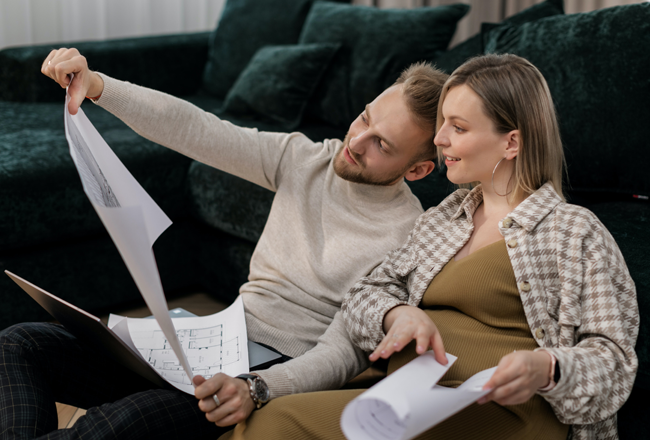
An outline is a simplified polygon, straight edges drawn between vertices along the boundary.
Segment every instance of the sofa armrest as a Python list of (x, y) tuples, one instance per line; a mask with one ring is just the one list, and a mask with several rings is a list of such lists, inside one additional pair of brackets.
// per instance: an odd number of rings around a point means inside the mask
[(0, 51), (0, 100), (27, 102), (53, 102), (61, 99), (61, 92), (50, 80), (40, 73), (41, 63), (52, 49), (62, 47), (75, 47), (87, 58), (90, 68), (120, 79), (175, 95), (189, 95), (197, 92), (201, 85), (203, 71), (207, 58), (210, 32), (188, 34), (178, 34), (150, 37), (88, 42), (54, 44), (9, 48)]

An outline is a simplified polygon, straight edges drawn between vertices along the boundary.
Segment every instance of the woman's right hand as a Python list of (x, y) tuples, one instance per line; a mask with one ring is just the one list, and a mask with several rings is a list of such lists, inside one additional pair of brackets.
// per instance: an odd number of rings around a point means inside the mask
[(401, 305), (392, 309), (385, 315), (383, 324), (386, 335), (370, 356), (370, 361), (375, 361), (381, 358), (387, 359), (395, 352), (400, 352), (411, 340), (416, 339), (416, 352), (421, 355), (431, 346), (436, 359), (442, 365), (448, 364), (441, 336), (436, 326), (424, 311), (416, 307), (405, 305)]
[[(104, 85), (103, 81), (98, 74), (89, 70), (86, 59), (75, 49), (60, 48), (60, 49), (51, 51), (47, 58), (43, 62), (41, 72), (55, 81), (63, 88), (69, 87), (68, 90), (71, 98), (68, 109), (71, 114), (75, 115), (86, 96), (95, 97), (101, 95), (103, 91)], [(74, 74), (74, 79), (70, 85), (70, 74)]]

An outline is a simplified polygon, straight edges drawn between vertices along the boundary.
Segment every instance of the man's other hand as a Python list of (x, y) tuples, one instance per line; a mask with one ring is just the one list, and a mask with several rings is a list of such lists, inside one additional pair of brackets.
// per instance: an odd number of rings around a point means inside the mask
[[(96, 97), (102, 94), (104, 86), (103, 81), (98, 74), (89, 70), (86, 59), (75, 49), (62, 48), (57, 50), (52, 50), (43, 63), (41, 68), (41, 72), (55, 81), (63, 88), (70, 86), (68, 90), (71, 97), (68, 109), (71, 114), (75, 115), (86, 96)], [(74, 79), (70, 85), (70, 74), (74, 74)]]
[[(255, 405), (250, 395), (248, 382), (241, 379), (234, 378), (222, 373), (220, 373), (207, 380), (200, 375), (194, 376), (193, 381), (195, 387), (195, 395), (199, 402), (199, 408), (206, 413), (206, 419), (222, 427), (233, 425), (246, 420), (255, 408)], [(213, 397), (216, 393), (219, 405)]]

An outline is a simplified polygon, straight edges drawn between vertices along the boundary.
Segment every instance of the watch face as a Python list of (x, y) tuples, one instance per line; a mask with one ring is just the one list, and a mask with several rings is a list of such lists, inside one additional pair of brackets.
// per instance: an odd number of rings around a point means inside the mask
[(268, 387), (264, 381), (260, 379), (254, 381), (255, 385), (255, 393), (258, 399), (261, 403), (265, 403), (269, 400), (270, 394)]

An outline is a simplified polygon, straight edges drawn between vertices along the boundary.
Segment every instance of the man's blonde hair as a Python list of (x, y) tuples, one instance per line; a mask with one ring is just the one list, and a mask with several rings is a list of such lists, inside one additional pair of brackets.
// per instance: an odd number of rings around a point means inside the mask
[(413, 163), (423, 160), (432, 160), (436, 157), (437, 151), (433, 142), (436, 126), (438, 104), (442, 88), (449, 75), (435, 68), (430, 63), (420, 62), (412, 65), (403, 71), (394, 84), (402, 86), (402, 93), (406, 100), (407, 107), (417, 123), (421, 128), (431, 131), (432, 135), (422, 148), (422, 153), (414, 158)]
[[(555, 109), (549, 88), (544, 78), (537, 68), (525, 59), (511, 54), (496, 55), (492, 54), (472, 58), (455, 70), (443, 87), (437, 114), (437, 132), (442, 124), (442, 106), (447, 94), (454, 86), (467, 85), (481, 98), (484, 113), (492, 120), (498, 133), (507, 133), (514, 130), (519, 130), (521, 139), (513, 176), (513, 188), (510, 194), (511, 200), (521, 199), (534, 192), (547, 182), (551, 182), (555, 190), (564, 201), (562, 182), (565, 160)], [(438, 148), (438, 159), (442, 161), (442, 150)]]

